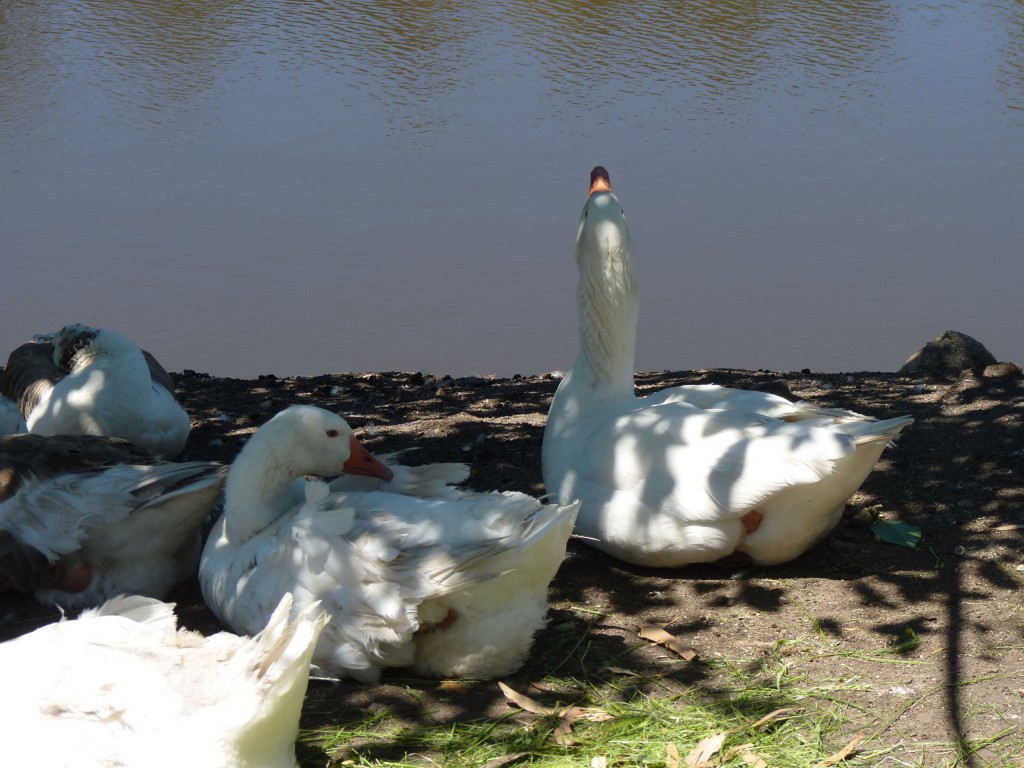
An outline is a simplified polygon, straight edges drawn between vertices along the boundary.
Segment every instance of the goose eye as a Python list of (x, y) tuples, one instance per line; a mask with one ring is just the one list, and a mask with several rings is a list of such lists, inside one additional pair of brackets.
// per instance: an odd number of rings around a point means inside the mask
[(326, 435), (331, 438), (338, 437), (339, 433), (337, 429), (329, 429), (327, 430), (326, 431)]

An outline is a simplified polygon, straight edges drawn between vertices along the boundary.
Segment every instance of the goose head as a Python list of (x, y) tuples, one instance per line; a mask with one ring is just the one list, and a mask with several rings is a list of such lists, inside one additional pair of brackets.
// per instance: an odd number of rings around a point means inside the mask
[(603, 166), (597, 166), (591, 172), (589, 193), (581, 214), (576, 249), (576, 263), (581, 268), (593, 261), (607, 263), (627, 261), (632, 264), (630, 236), (622, 206), (612, 190), (609, 173)]
[(345, 473), (369, 476), (390, 480), (393, 476), (392, 470), (368, 451), (358, 440), (349, 424), (341, 417), (323, 409), (312, 406), (296, 405), (283, 410), (263, 425), (251, 439), (245, 450), (262, 451), (265, 459), (271, 459), (296, 475), (316, 475), (332, 477)]
[(307, 475), (334, 477), (344, 473), (370, 476), (390, 481), (393, 471), (370, 453), (356, 438), (352, 429), (344, 419), (326, 410), (311, 406), (297, 405), (283, 410), (268, 421), (251, 437), (231, 466), (225, 485), (225, 524), (228, 537), (235, 542), (244, 542), (261, 532), (293, 506), (286, 489), (292, 480)]
[(122, 335), (112, 331), (94, 328), (78, 323), (65, 326), (47, 339), (53, 346), (53, 363), (62, 370), (71, 371), (97, 358), (108, 357), (123, 360), (142, 359), (142, 353), (134, 343)]

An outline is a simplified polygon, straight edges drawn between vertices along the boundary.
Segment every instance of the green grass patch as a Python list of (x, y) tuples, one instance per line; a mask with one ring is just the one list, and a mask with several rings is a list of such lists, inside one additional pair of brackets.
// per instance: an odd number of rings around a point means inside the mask
[(714, 753), (715, 765), (746, 766), (753, 757), (773, 766), (811, 766), (833, 753), (842, 737), (842, 710), (833, 703), (834, 689), (822, 690), (820, 698), (794, 678), (750, 674), (750, 662), (717, 662), (705, 665), (724, 686), (712, 691), (707, 685), (681, 686), (674, 680), (686, 664), (670, 664), (650, 678), (626, 670), (576, 677), (550, 675), (543, 680), (543, 694), (521, 682), (516, 689), (532, 712), (506, 697), (495, 682), (468, 683), (493, 692), (494, 698), (507, 705), (507, 713), (499, 717), (438, 723), (416, 722), (386, 709), (364, 714), (357, 711), (322, 712), (317, 719), (338, 723), (304, 732), (299, 740), (309, 748), (299, 752), (302, 766), (445, 766), (473, 768), (511, 764), (549, 767), (590, 766), (602, 758), (608, 766), (681, 766), (694, 747), (715, 734), (725, 734), (720, 747)]

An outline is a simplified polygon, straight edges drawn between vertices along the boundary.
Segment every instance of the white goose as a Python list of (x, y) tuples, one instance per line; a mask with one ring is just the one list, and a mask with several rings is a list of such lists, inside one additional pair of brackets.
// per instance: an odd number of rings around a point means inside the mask
[(590, 193), (582, 212), (576, 248), (580, 351), (572, 368), (559, 385), (550, 408), (542, 447), (543, 473), (548, 492), (563, 503), (582, 502), (576, 529), (590, 544), (626, 562), (663, 568), (714, 561), (739, 551), (759, 564), (778, 564), (799, 556), (828, 533), (838, 523), (846, 502), (869, 474), (883, 449), (912, 420), (909, 416), (880, 421), (848, 411), (822, 408), (768, 394), (709, 385), (672, 387), (639, 399), (634, 393), (633, 371), (638, 302), (632, 247), (623, 212), (603, 167), (592, 172)]
[(152, 355), (116, 332), (74, 324), (20, 346), (11, 353), (0, 380), (0, 394), (16, 403), (31, 433), (43, 435), (70, 434), (104, 435), (124, 438), (171, 459), (182, 452), (190, 431), (190, 418), (173, 396), (174, 382)]
[(576, 506), (545, 505), (520, 493), (455, 493), (446, 498), (427, 499), (384, 491), (333, 492), (323, 481), (306, 481), (305, 499), (296, 504), (289, 483), (303, 475), (335, 476), (343, 471), (389, 479), (391, 471), (364, 450), (343, 418), (312, 406), (293, 406), (273, 417), (252, 436), (231, 467), (225, 489), (225, 510), (209, 536), (200, 565), (200, 581), (207, 603), (227, 626), (241, 633), (260, 630), (283, 593), (293, 594), (297, 609), (318, 599), (330, 617), (313, 658), (318, 666), (336, 674), (375, 682), (384, 667), (408, 667), (418, 674), (441, 677), (491, 677), (508, 673), (520, 666), (547, 614), (547, 587), (561, 563), (575, 517)]
[(0, 645), (0, 665), (5, 671), (0, 713), (6, 733), (0, 741), (0, 765), (29, 765), (43, 768), (125, 766), (212, 768), (295, 768), (294, 748), (313, 649), (324, 621), (311, 604), (289, 623), (291, 600), (286, 596), (260, 635), (250, 638), (221, 633), (205, 638), (194, 632), (177, 629), (172, 605), (135, 595), (114, 599), (74, 620), (51, 624)]
[(228, 467), (212, 462), (169, 463), (124, 440), (88, 435), (44, 436), (20, 433), (0, 437), (0, 588), (33, 591), (40, 602), (59, 605), (66, 609), (94, 606), (121, 593), (132, 592), (159, 597), (196, 572), (201, 546), (200, 527), (218, 500)]

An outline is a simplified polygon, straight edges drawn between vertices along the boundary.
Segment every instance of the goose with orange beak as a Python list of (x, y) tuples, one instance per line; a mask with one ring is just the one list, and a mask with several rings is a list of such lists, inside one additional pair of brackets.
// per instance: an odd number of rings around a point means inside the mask
[(578, 270), (579, 353), (572, 368), (559, 385), (550, 408), (542, 446), (543, 477), (549, 494), (563, 504), (581, 502), (577, 531), (590, 544), (622, 560), (644, 566), (669, 567), (720, 560), (737, 552), (762, 565), (781, 564), (802, 554), (836, 526), (847, 501), (872, 470), (881, 453), (913, 419), (903, 416), (882, 421), (850, 411), (820, 407), (760, 392), (705, 385), (671, 387), (638, 399), (634, 391), (635, 340), (639, 305), (633, 248), (625, 216), (605, 168), (595, 167), (581, 217), (575, 254)]
[(276, 415), (255, 433), (232, 464), (226, 484), (224, 513), (209, 536), (200, 565), (200, 581), (207, 603), (232, 631), (250, 634), (261, 630), (283, 595), (292, 594), (295, 611), (318, 600), (329, 617), (314, 654), (314, 663), (327, 672), (375, 682), (385, 667), (404, 667), (423, 675), (439, 677), (492, 677), (509, 673), (522, 663), (547, 612), (547, 587), (561, 563), (575, 519), (576, 505), (544, 504), (526, 494), (447, 491), (430, 498), (392, 491), (385, 481), (378, 490), (338, 490), (344, 483), (301, 480), (302, 496), (297, 498), (295, 480), (311, 474), (329, 478), (345, 471), (389, 481), (393, 471), (357, 444), (350, 426), (339, 416), (312, 406), (293, 406)]

